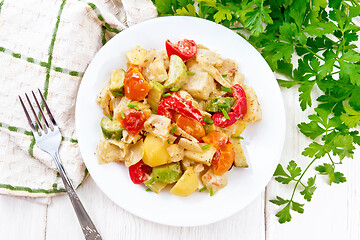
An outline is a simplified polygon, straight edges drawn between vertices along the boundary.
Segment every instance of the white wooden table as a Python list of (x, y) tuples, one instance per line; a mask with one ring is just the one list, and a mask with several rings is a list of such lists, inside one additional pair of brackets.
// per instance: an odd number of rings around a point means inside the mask
[[(165, 240), (174, 239), (199, 240), (222, 239), (276, 240), (319, 239), (356, 240), (360, 239), (360, 177), (358, 173), (360, 169), (359, 154), (358, 148), (353, 159), (345, 159), (343, 164), (340, 168), (347, 178), (347, 183), (331, 186), (327, 185), (326, 178), (318, 177), (317, 184), (318, 188), (315, 192), (312, 202), (305, 204), (305, 212), (301, 215), (293, 212), (293, 219), (290, 223), (279, 224), (275, 215), (277, 207), (268, 201), (278, 195), (288, 198), (291, 193), (290, 186), (283, 186), (273, 180), (268, 185), (266, 189), (248, 206), (228, 219), (207, 226), (193, 227), (170, 227), (150, 222), (139, 218), (129, 213), (116, 205), (103, 194), (90, 177), (86, 181), (78, 191), (83, 202), (104, 240), (129, 239), (148, 239)], [(69, 239), (74, 240), (83, 238), (76, 216), (66, 195), (54, 197), (50, 205), (45, 205), (18, 198), (0, 195), (0, 239), (9, 240), (58, 240)], [(287, 163), (290, 159), (295, 159), (304, 166), (310, 160), (300, 156), (301, 151), (309, 142), (299, 132), (296, 126), (299, 122), (305, 120), (306, 114), (299, 109), (297, 89), (282, 89), (287, 116), (286, 137), (281, 162)], [(304, 202), (301, 196), (298, 201)]]

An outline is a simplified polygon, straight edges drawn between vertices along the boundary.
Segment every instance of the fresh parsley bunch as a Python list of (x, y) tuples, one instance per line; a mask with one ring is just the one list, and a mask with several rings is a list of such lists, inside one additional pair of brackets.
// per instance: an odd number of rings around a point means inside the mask
[[(336, 171), (336, 167), (346, 157), (352, 158), (355, 145), (360, 145), (360, 139), (359, 132), (355, 129), (360, 123), (360, 57), (359, 50), (355, 44), (358, 39), (360, 27), (355, 22), (360, 14), (360, 5), (359, 0), (344, 1), (338, 0), (207, 0), (153, 0), (160, 15), (181, 15), (201, 17), (223, 25), (232, 29), (242, 36), (250, 36), (246, 39), (262, 52), (263, 56), (274, 71), (286, 76), (287, 80), (277, 79), (280, 85), (287, 88), (298, 86), (300, 107), (303, 111), (307, 108), (312, 106), (311, 92), (315, 86), (322, 91), (320, 95), (316, 100), (315, 113), (308, 116), (309, 121), (298, 124), (299, 130), (313, 141), (303, 150), (302, 154), (310, 159), (309, 163), (303, 171), (292, 159), (285, 168), (279, 163), (274, 174), (275, 180), (283, 184), (295, 183), (290, 198), (286, 199), (278, 196), (271, 202), (282, 207), (276, 215), (280, 223), (291, 222), (291, 210), (302, 213), (304, 204), (293, 201), (295, 193), (300, 193), (306, 201), (311, 201), (313, 194), (316, 189), (316, 174), (328, 176), (329, 184), (336, 183), (344, 183), (346, 179), (343, 173)], [(317, 164), (315, 175), (305, 180), (304, 176), (313, 164)], [(297, 59), (297, 64), (291, 64), (293, 59)]]

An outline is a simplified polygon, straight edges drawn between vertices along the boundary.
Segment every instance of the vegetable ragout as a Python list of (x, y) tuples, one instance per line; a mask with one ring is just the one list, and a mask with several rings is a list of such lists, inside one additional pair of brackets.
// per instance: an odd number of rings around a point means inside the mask
[(147, 50), (138, 46), (125, 53), (128, 60), (127, 69), (113, 69), (109, 80), (97, 98), (97, 102), (105, 115), (100, 122), (102, 136), (97, 148), (97, 156), (100, 164), (112, 162), (123, 162), (128, 169), (130, 178), (134, 184), (143, 184), (152, 191), (158, 193), (166, 187), (170, 186), (170, 193), (180, 196), (187, 196), (196, 191), (202, 192), (206, 190), (212, 195), (227, 185), (229, 170), (233, 167), (249, 167), (241, 145), (241, 134), (250, 122), (261, 120), (261, 110), (255, 93), (252, 88), (244, 85), (244, 75), (239, 72), (236, 62), (230, 59), (222, 59), (219, 54), (191, 40), (185, 39), (176, 43), (166, 40), (165, 45), (166, 50), (157, 51), (153, 49)]

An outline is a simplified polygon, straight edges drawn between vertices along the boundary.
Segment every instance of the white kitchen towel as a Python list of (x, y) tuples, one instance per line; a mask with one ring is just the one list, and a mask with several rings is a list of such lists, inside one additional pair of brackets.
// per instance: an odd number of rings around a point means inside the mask
[(64, 191), (62, 183), (53, 161), (48, 154), (42, 151), (37, 147), (18, 99), (18, 95), (22, 96), (32, 90), (41, 89), (45, 95), (48, 103), (61, 130), (63, 137), (60, 149), (60, 157), (65, 168), (74, 185), (79, 186), (85, 179), (87, 172), (80, 155), (76, 138), (75, 125), (75, 103), (78, 90), (84, 72), (89, 63), (99, 49), (113, 36), (128, 26), (156, 16), (157, 12), (150, 0), (96, 0), (91, 2), (74, 0), (0, 0), (0, 153), (0, 194), (37, 197), (51, 196)]

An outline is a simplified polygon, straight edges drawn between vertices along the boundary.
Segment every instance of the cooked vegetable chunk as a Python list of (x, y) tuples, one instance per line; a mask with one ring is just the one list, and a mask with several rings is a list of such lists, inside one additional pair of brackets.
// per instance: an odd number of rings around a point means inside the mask
[(152, 167), (154, 167), (168, 163), (170, 157), (167, 151), (167, 149), (168, 143), (165, 142), (151, 134), (150, 134), (146, 136), (144, 143), (144, 155), (143, 159), (144, 163)]
[(230, 141), (232, 142), (236, 152), (235, 156), (235, 160), (234, 163), (235, 167), (243, 167), (247, 168), (248, 166), (248, 164), (245, 157), (243, 149), (241, 145), (240, 139), (236, 138), (231, 138)]
[(244, 87), (244, 90), (246, 94), (247, 102), (247, 112), (243, 118), (243, 121), (251, 122), (258, 121), (262, 119), (262, 114), (259, 102), (258, 101), (257, 97), (252, 87)]
[(155, 81), (151, 81), (150, 84), (151, 84), (151, 88), (148, 94), (148, 98), (147, 100), (151, 108), (154, 113), (157, 113), (158, 106), (163, 94), (164, 94), (165, 90), (165, 88), (162, 84)]
[(175, 55), (171, 55), (170, 60), (169, 71), (168, 75), (169, 75), (168, 79), (165, 81), (164, 86), (167, 88), (175, 87), (175, 88), (179, 89), (183, 86), (187, 79), (187, 70), (186, 66), (183, 61), (179, 56)]
[(100, 142), (97, 147), (97, 155), (99, 164), (104, 164), (109, 163), (115, 161), (124, 161), (125, 151), (118, 146), (113, 144), (110, 141), (104, 140)]
[(207, 102), (206, 103), (206, 111), (213, 112), (222, 112), (222, 110), (224, 110), (228, 112), (232, 109), (231, 108), (235, 102), (235, 98), (231, 97), (222, 97), (224, 98), (215, 97), (213, 98), (209, 98)]
[(110, 120), (109, 118), (105, 117), (103, 117), (100, 123), (100, 124), (104, 137), (108, 139), (120, 140), (122, 137), (122, 133), (123, 129), (121, 126), (120, 122), (116, 120)]
[(156, 136), (164, 139), (168, 137), (169, 133), (170, 126), (171, 124), (171, 120), (168, 118), (160, 115), (152, 114), (151, 114), (149, 118), (145, 121), (144, 126), (145, 131), (151, 133)]
[(149, 51), (148, 51), (144, 49), (139, 46), (138, 46), (134, 48), (127, 52), (126, 51), (126, 56), (130, 64), (134, 64), (138, 65), (142, 63), (142, 59), (147, 55)]
[(153, 181), (153, 182), (147, 185), (153, 192), (158, 193), (163, 189), (165, 188), (167, 184), (165, 183), (161, 183)]
[(200, 63), (205, 62), (210, 64), (213, 65), (221, 66), (223, 63), (223, 61), (220, 55), (213, 51), (206, 49), (198, 49), (196, 56), (196, 61)]
[(122, 69), (113, 69), (111, 72), (110, 83), (109, 90), (113, 92), (122, 92), (123, 90), (124, 85), (125, 71)]
[(195, 98), (203, 100), (207, 100), (208, 99), (211, 92), (213, 92), (215, 85), (214, 81), (210, 74), (204, 71), (195, 68), (193, 69), (189, 69), (190, 71), (196, 73), (193, 75), (189, 75), (188, 80), (183, 87), (183, 89), (187, 91)]
[(160, 57), (156, 57), (154, 61), (153, 62), (149, 64), (148, 68), (146, 69), (144, 74), (147, 79), (147, 80), (152, 81), (160, 82), (161, 83), (165, 81), (168, 77), (168, 74), (166, 70), (164, 59), (163, 59)]
[(172, 163), (156, 167), (155, 166), (152, 170), (153, 177), (155, 182), (164, 183), (168, 184), (176, 182), (181, 176), (183, 172), (182, 172), (180, 163), (178, 162), (174, 163)]
[(216, 148), (208, 144), (204, 143), (200, 143), (200, 145), (203, 151), (202, 152), (198, 152), (187, 150), (185, 150), (185, 157), (186, 157), (190, 160), (192, 160), (210, 166), (211, 164), (212, 159), (216, 151)]
[(239, 135), (244, 131), (248, 124), (248, 122), (243, 121), (239, 120), (235, 123), (236, 125), (236, 129), (233, 135), (235, 137), (241, 136)]
[(182, 196), (186, 197), (187, 196), (194, 192), (198, 187), (199, 183), (197, 173), (195, 172), (194, 171), (192, 167), (188, 167), (184, 173), (175, 185), (171, 188), (170, 193), (175, 195)]
[(227, 184), (228, 176), (228, 172), (223, 173), (225, 174), (219, 175), (215, 174), (213, 170), (210, 168), (201, 178), (202, 181), (205, 186), (206, 186), (207, 190), (214, 194), (222, 188), (226, 186)]

